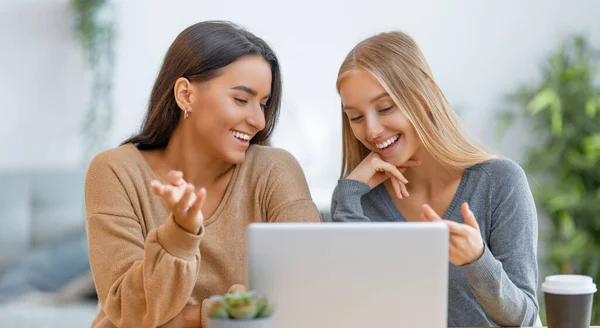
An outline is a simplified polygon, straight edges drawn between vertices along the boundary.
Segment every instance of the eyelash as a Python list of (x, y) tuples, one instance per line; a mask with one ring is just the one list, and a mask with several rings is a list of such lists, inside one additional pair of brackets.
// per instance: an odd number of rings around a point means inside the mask
[[(235, 101), (236, 101), (244, 105), (246, 105), (248, 102), (249, 101), (238, 98), (235, 98), (234, 96)], [(261, 109), (264, 111), (269, 107), (265, 104), (260, 104)]]
[(379, 112), (384, 113), (384, 112), (388, 112), (394, 108), (394, 106), (391, 106), (384, 108), (380, 110), (379, 111)]
[[(392, 110), (395, 106), (391, 106), (384, 108), (378, 111), (378, 112), (382, 113), (386, 113)], [(354, 122), (359, 120), (364, 116), (356, 116), (358, 117), (350, 118), (350, 121)]]

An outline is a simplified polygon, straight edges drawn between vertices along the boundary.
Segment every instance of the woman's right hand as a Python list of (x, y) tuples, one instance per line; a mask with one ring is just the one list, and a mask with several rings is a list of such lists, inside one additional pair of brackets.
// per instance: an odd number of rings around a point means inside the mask
[(193, 185), (186, 182), (183, 178), (183, 173), (179, 171), (170, 171), (168, 175), (168, 184), (164, 184), (154, 179), (151, 183), (154, 192), (165, 200), (167, 206), (172, 213), (175, 221), (181, 228), (193, 234), (198, 234), (202, 226), (204, 218), (201, 210), (206, 198), (206, 188), (201, 188), (197, 191)]
[(369, 185), (371, 189), (372, 189), (386, 180), (390, 179), (396, 196), (400, 199), (406, 197), (410, 197), (405, 185), (409, 182), (402, 174), (409, 167), (419, 166), (422, 162), (410, 160), (398, 167), (386, 162), (376, 152), (371, 152), (346, 178), (362, 182)]

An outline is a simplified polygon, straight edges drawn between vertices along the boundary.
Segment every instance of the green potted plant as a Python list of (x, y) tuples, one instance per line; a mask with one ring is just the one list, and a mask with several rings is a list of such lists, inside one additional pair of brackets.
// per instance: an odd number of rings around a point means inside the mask
[[(514, 108), (501, 114), (498, 127), (503, 130), (520, 118), (532, 129), (533, 145), (527, 152), (525, 168), (528, 173), (540, 215), (548, 219), (541, 221), (540, 231), (547, 234), (539, 236), (544, 239), (548, 255), (545, 269), (551, 273), (580, 274), (591, 276), (596, 283), (600, 282), (600, 96), (599, 53), (581, 36), (572, 36), (565, 40), (544, 64), (543, 77), (538, 83), (521, 87), (507, 97)], [(592, 324), (600, 324), (600, 293), (596, 293), (593, 305)], [(540, 299), (540, 311), (544, 310), (542, 293)]]
[(272, 315), (274, 310), (273, 304), (269, 303), (266, 297), (258, 295), (252, 291), (248, 292), (241, 290), (223, 295), (212, 296), (209, 300), (207, 305), (208, 317), (208, 328), (273, 328), (273, 323)]
[(85, 114), (81, 131), (83, 135), (83, 164), (85, 165), (99, 152), (106, 149), (108, 140), (113, 122), (114, 111), (113, 98), (113, 82), (115, 63), (115, 45), (117, 25), (117, 15), (115, 2), (110, 0), (70, 0), (72, 27), (85, 55), (91, 79), (89, 104)]

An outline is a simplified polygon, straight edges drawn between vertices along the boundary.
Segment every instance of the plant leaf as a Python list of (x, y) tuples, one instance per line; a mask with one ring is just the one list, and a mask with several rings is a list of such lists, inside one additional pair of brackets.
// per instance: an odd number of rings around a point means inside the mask
[(599, 158), (600, 158), (600, 134), (596, 134), (583, 138), (583, 139), (581, 143), (581, 148), (583, 149), (584, 153), (588, 159), (593, 161)]
[(598, 101), (596, 97), (592, 97), (588, 99), (585, 106), (585, 111), (587, 115), (591, 118), (594, 118), (598, 110)]
[(556, 92), (551, 88), (549, 87), (544, 89), (534, 96), (534, 97), (527, 105), (527, 109), (530, 115), (534, 115), (553, 105), (553, 104), (557, 102), (557, 97)]
[[(555, 195), (548, 199), (547, 209), (551, 211), (563, 211), (575, 207), (579, 204), (581, 196), (575, 192), (566, 192), (564, 193), (559, 193)], [(569, 220), (572, 220), (572, 217), (567, 213), (562, 214), (558, 214), (558, 219), (561, 226), (569, 223)]]
[(551, 127), (553, 132), (556, 136), (560, 136), (562, 134), (563, 120), (561, 108), (560, 103), (558, 100), (551, 105), (552, 110)]
[(564, 70), (561, 74), (561, 81), (566, 82), (579, 78), (583, 77), (588, 73), (585, 67), (575, 67), (568, 69)]

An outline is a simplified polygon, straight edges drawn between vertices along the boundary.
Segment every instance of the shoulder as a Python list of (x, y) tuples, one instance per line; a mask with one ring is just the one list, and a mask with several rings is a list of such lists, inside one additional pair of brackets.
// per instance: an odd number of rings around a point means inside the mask
[(514, 161), (504, 157), (498, 157), (500, 158), (493, 159), (474, 165), (466, 170), (473, 173), (484, 176), (492, 180), (491, 182), (516, 181), (526, 179), (526, 175), (522, 167)]
[(112, 164), (117, 165), (121, 163), (128, 163), (135, 159), (135, 155), (139, 154), (139, 150), (135, 146), (131, 144), (125, 144), (120, 146), (103, 151), (99, 153), (95, 156), (91, 162), (91, 164), (101, 164), (99, 163)]
[(87, 174), (88, 178), (95, 178), (100, 179), (104, 177), (118, 175), (135, 170), (143, 168), (142, 156), (138, 149), (133, 144), (126, 144), (118, 147), (106, 150), (98, 154), (93, 158), (88, 167)]
[(289, 168), (290, 167), (299, 167), (299, 163), (295, 157), (289, 151), (276, 147), (257, 145), (252, 145), (247, 152), (244, 164), (253, 168), (256, 170), (264, 170), (273, 169), (279, 167)]
[(500, 157), (498, 158), (489, 160), (475, 165), (469, 168), (470, 174), (475, 175), (475, 180), (479, 184), (488, 184), (496, 196), (500, 194), (513, 194), (516, 190), (518, 195), (523, 192), (529, 193), (529, 185), (526, 173), (520, 165), (508, 158)]
[(299, 162), (291, 153), (284, 149), (268, 146), (252, 145), (248, 150), (245, 159), (240, 168), (240, 176), (247, 180), (250, 184), (254, 183), (268, 185), (284, 184), (293, 185), (306, 185), (306, 178), (304, 172)]

